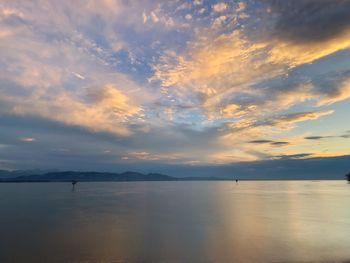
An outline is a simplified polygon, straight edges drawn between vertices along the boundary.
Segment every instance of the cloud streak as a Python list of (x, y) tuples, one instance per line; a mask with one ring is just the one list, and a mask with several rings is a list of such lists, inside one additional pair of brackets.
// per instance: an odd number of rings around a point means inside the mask
[(253, 141), (249, 141), (249, 143), (254, 144), (269, 144), (275, 146), (284, 146), (289, 144), (289, 142), (280, 141), (264, 140), (251, 140)]

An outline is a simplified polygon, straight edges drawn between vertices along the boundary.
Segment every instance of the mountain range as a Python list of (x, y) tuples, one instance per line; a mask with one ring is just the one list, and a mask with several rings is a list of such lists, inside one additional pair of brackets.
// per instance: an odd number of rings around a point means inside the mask
[(157, 173), (142, 174), (142, 173), (128, 171), (123, 173), (92, 172), (85, 172), (67, 171), (62, 172), (53, 172), (34, 174), (23, 173), (17, 172), (18, 176), (13, 172), (3, 173), (4, 175), (0, 178), (0, 182), (64, 182), (73, 181), (88, 182), (111, 181), (174, 181), (178, 179), (170, 176)]

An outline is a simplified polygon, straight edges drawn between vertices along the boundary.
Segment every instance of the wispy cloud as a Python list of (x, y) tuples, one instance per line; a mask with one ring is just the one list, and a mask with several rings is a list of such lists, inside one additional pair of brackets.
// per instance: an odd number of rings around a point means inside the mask
[(224, 2), (219, 2), (221, 3), (217, 3), (213, 5), (212, 6), (213, 10), (216, 12), (220, 12), (225, 11), (228, 7), (228, 5)]
[(269, 144), (275, 146), (284, 146), (289, 144), (289, 142), (281, 141), (265, 140), (251, 140), (253, 141), (249, 141), (249, 143), (254, 144)]
[(20, 141), (29, 143), (37, 141), (35, 140), (37, 139), (30, 137), (24, 137), (20, 138)]
[(334, 135), (318, 136), (308, 136), (304, 137), (304, 139), (309, 140), (320, 140), (332, 138), (341, 138), (345, 139), (350, 138), (350, 134), (346, 133), (345, 134), (339, 135)]

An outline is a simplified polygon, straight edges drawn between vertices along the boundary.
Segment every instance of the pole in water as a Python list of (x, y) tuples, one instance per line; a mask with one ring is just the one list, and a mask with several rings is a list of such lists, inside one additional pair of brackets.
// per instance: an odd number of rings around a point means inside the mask
[(76, 185), (78, 181), (74, 180), (71, 181), (72, 185), (72, 191), (76, 190), (75, 189), (75, 185)]

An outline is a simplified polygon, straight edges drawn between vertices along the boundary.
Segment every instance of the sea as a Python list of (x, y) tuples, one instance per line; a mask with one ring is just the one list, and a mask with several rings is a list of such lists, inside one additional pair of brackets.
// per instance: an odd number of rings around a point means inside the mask
[(350, 262), (350, 184), (345, 181), (238, 181), (185, 181), (163, 182), (118, 182), (78, 183), (74, 189), (70, 183), (0, 183), (0, 263), (95, 263), (144, 262), (165, 263), (192, 262), (196, 263), (223, 262)]

